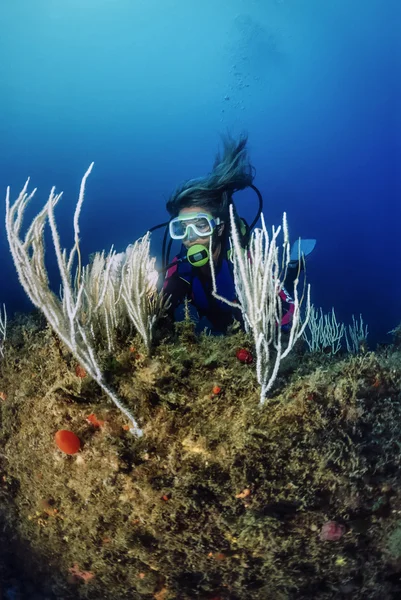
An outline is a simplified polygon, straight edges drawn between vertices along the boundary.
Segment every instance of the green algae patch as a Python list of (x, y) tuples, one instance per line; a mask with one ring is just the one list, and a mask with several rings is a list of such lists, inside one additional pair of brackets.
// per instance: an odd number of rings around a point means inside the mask
[[(101, 358), (107, 382), (133, 411), (145, 435), (138, 439), (129, 434), (129, 425), (39, 317), (30, 315), (11, 325), (6, 356), (0, 366), (0, 547), (2, 588), (16, 585), (23, 598), (35, 590), (40, 598), (87, 599), (232, 600), (369, 598), (392, 598), (401, 593), (400, 530), (401, 500), (401, 353), (397, 344), (379, 352), (333, 358), (306, 353), (300, 345), (283, 364), (275, 386), (263, 407), (253, 365), (240, 363), (235, 354), (241, 347), (254, 352), (250, 338), (234, 329), (226, 336), (197, 335), (191, 322), (178, 323), (173, 334), (158, 332), (158, 344), (150, 358), (145, 356), (139, 338), (120, 340), (118, 350)], [(56, 432), (65, 429), (74, 432), (82, 444), (78, 454), (62, 454), (53, 440)]]

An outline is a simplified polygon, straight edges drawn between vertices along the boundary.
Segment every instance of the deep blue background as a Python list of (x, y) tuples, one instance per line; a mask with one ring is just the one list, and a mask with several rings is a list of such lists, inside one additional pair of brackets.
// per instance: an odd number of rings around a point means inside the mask
[[(257, 171), (256, 184), (264, 194), (266, 222), (280, 224), (282, 212), (287, 211), (291, 236), (317, 237), (319, 243), (307, 266), (314, 304), (327, 312), (334, 306), (339, 319), (348, 322), (361, 312), (369, 326), (371, 342), (389, 339), (386, 332), (401, 321), (401, 178), (400, 174), (401, 104), (401, 4), (400, 0), (117, 0), (2, 0), (0, 7), (0, 190), (11, 184), (14, 198), (29, 175), (33, 186), (39, 188), (30, 216), (46, 201), (51, 185), (65, 192), (57, 211), (62, 241), (67, 247), (71, 244), (72, 218), (80, 181), (90, 162), (95, 161), (81, 218), (82, 247), (85, 258), (94, 250), (124, 247), (166, 216), (164, 202), (180, 180), (205, 174), (211, 168), (221, 132), (248, 131), (251, 157)], [(7, 304), (8, 312), (29, 308), (12, 263), (2, 226), (0, 244), (1, 272), (0, 299)], [(239, 212), (251, 220), (257, 203), (250, 192), (237, 196)], [(159, 237), (154, 237), (153, 252), (159, 254)], [(49, 245), (49, 268), (53, 272), (54, 261)]]

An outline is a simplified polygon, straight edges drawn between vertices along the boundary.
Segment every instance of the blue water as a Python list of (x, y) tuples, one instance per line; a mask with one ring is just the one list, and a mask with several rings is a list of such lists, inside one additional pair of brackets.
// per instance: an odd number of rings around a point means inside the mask
[[(184, 179), (200, 176), (210, 171), (221, 133), (248, 131), (250, 154), (257, 171), (255, 183), (264, 195), (264, 215), (269, 224), (280, 224), (282, 212), (287, 211), (291, 236), (315, 237), (319, 241), (308, 263), (307, 273), (315, 305), (328, 312), (334, 305), (338, 319), (347, 322), (361, 313), (369, 327), (371, 343), (389, 340), (387, 332), (401, 321), (401, 150), (401, 1), (393, 0), (149, 0), (2, 0), (0, 7), (0, 190), (11, 184), (14, 199), (28, 176), (39, 190), (29, 214), (33, 215), (45, 202), (52, 185), (65, 192), (56, 212), (63, 244), (71, 245), (72, 217), (80, 181), (91, 161), (95, 161), (81, 217), (82, 252), (87, 259), (90, 253), (114, 245), (119, 251), (155, 224), (166, 219), (165, 202), (174, 187)], [(14, 269), (2, 225), (0, 239), (1, 278), (0, 300), (5, 302), (9, 313), (30, 308)], [(252, 192), (237, 195), (239, 213), (251, 220), (258, 204)], [(160, 236), (153, 237), (154, 254), (160, 254)], [(51, 274), (55, 270), (50, 245), (47, 258)], [(3, 221), (4, 203), (0, 208)]]

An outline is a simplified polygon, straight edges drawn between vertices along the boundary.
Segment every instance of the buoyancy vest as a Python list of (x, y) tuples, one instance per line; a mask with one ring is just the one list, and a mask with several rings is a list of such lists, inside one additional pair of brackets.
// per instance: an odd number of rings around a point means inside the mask
[[(169, 284), (176, 276), (183, 283), (183, 287), (188, 289), (188, 295), (201, 316), (205, 316), (218, 328), (224, 329), (233, 317), (242, 323), (241, 311), (215, 298), (212, 294), (212, 282), (210, 278), (202, 277), (202, 272), (187, 261), (181, 259), (186, 257), (187, 249), (183, 245), (180, 254), (176, 256), (167, 272), (163, 289), (168, 290)], [(223, 257), (216, 269), (216, 283), (217, 293), (231, 302), (237, 302), (232, 263), (227, 256), (227, 248)], [(279, 293), (283, 306), (282, 326), (290, 326), (294, 311), (294, 302), (284, 288)]]
[[(204, 316), (218, 329), (224, 330), (234, 317), (238, 320), (242, 321), (240, 309), (235, 309), (227, 304), (215, 298), (212, 294), (212, 282), (210, 278), (202, 276), (202, 271), (198, 268), (193, 266), (187, 261), (180, 262), (180, 258), (185, 257), (187, 251), (184, 246), (177, 258), (177, 263), (175, 269), (170, 268), (166, 277), (170, 277), (176, 273), (180, 279), (188, 284), (188, 294), (201, 317)], [(217, 293), (221, 296), (232, 302), (236, 302), (236, 295), (233, 272), (233, 264), (224, 256), (217, 266), (215, 275)]]

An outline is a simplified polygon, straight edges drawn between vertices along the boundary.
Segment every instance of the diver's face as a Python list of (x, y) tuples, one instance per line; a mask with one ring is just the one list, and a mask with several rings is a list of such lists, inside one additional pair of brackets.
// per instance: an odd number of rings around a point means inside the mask
[[(199, 244), (208, 248), (210, 244), (210, 236), (204, 237), (197, 237), (193, 229), (188, 227), (188, 235), (184, 238), (182, 242), (186, 248), (188, 248), (196, 244)], [(201, 206), (193, 207), (184, 208), (180, 211), (179, 216), (184, 216), (189, 217), (192, 213), (194, 216), (199, 213), (208, 213), (209, 210)], [(222, 223), (216, 227), (212, 234), (213, 238), (213, 246), (215, 247), (219, 242), (224, 230), (224, 223)]]

